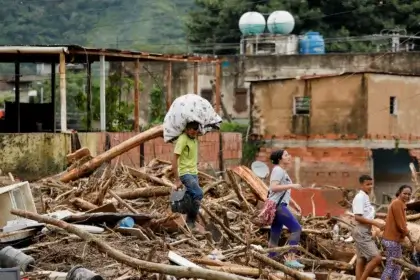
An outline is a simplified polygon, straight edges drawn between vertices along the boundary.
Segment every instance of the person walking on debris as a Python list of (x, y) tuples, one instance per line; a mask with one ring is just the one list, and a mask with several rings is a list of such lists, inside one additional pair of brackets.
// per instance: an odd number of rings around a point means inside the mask
[(356, 225), (353, 230), (352, 234), (355, 242), (357, 256), (356, 267), (356, 280), (366, 280), (373, 271), (381, 262), (381, 255), (372, 237), (372, 226), (375, 226), (383, 230), (384, 225), (374, 220), (375, 214), (374, 208), (371, 204), (369, 196), (373, 189), (373, 179), (368, 175), (363, 175), (359, 178), (360, 190), (353, 199), (352, 207), (353, 213), (355, 216)]
[(414, 244), (407, 228), (406, 209), (406, 203), (409, 202), (412, 194), (412, 187), (407, 185), (402, 185), (396, 193), (396, 198), (391, 203), (388, 208), (388, 212), (386, 218), (386, 222), (384, 232), (382, 238), (383, 238), (382, 243), (386, 251), (386, 265), (381, 277), (381, 280), (399, 280), (401, 272), (401, 265), (397, 264), (392, 261), (392, 258), (402, 258), (402, 248), (401, 244), (404, 239), (407, 236), (412, 244)]
[[(268, 199), (272, 200), (277, 204), (277, 208), (273, 222), (271, 226), (271, 230), (269, 243), (269, 247), (277, 247), (283, 226), (287, 227), (291, 233), (289, 240), (289, 245), (298, 245), (300, 238), (302, 229), (300, 224), (288, 208), (288, 205), (290, 201), (291, 194), (291, 189), (300, 189), (302, 188), (300, 184), (293, 184), (286, 170), (291, 165), (291, 157), (286, 150), (277, 150), (271, 154), (270, 158), (271, 162), (275, 165), (271, 173)], [(285, 266), (286, 265), (293, 268), (304, 268), (304, 265), (298, 262), (295, 258), (295, 251), (291, 250), (286, 256)], [(270, 252), (269, 257), (274, 258), (277, 254), (274, 252)]]
[(177, 138), (175, 146), (172, 166), (174, 175), (177, 180), (174, 188), (179, 189), (183, 184), (186, 188), (186, 195), (189, 195), (191, 199), (191, 204), (187, 211), (187, 220), (186, 218), (187, 225), (190, 229), (195, 231), (195, 224), (199, 211), (201, 201), (203, 198), (203, 192), (199, 184), (198, 177), (198, 140), (197, 140), (199, 128), (199, 122), (191, 122), (186, 125), (184, 132)]

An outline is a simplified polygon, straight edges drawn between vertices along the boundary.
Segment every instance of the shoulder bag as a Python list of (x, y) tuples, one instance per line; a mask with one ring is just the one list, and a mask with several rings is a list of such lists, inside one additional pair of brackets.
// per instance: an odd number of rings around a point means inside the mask
[(283, 199), (286, 193), (287, 193), (287, 189), (284, 192), (277, 203), (267, 198), (262, 209), (261, 209), (259, 213), (255, 218), (253, 222), (257, 225), (261, 227), (268, 226), (272, 224), (279, 204)]

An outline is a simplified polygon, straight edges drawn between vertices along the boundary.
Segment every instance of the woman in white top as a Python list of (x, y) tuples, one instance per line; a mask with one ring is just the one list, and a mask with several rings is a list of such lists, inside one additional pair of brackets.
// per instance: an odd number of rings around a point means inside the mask
[[(286, 170), (291, 164), (291, 157), (286, 150), (277, 150), (271, 154), (270, 158), (271, 162), (275, 165), (271, 172), (270, 181), (269, 194), (268, 198), (277, 204), (277, 208), (275, 217), (271, 226), (271, 230), (269, 243), (269, 247), (277, 247), (283, 226), (287, 227), (291, 233), (288, 243), (291, 245), (298, 245), (300, 238), (302, 229), (301, 226), (293, 214), (289, 210), (288, 205), (290, 201), (291, 189), (300, 189), (301, 185), (297, 184), (293, 184)], [(304, 266), (295, 259), (295, 251), (291, 250), (286, 257), (285, 265), (294, 268), (303, 268)], [(275, 257), (276, 253), (270, 251), (269, 257)]]

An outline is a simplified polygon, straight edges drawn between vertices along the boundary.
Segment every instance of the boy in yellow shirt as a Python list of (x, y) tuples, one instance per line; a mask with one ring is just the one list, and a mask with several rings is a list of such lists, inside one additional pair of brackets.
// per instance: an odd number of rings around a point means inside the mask
[(175, 185), (178, 190), (183, 184), (186, 188), (186, 194), (190, 196), (192, 200), (192, 204), (187, 213), (187, 219), (186, 221), (188, 226), (191, 230), (195, 230), (195, 223), (198, 215), (201, 202), (203, 198), (203, 192), (198, 181), (198, 142), (199, 122), (191, 122), (186, 125), (184, 132), (178, 137), (174, 150), (174, 155), (172, 163), (173, 171), (176, 181)]

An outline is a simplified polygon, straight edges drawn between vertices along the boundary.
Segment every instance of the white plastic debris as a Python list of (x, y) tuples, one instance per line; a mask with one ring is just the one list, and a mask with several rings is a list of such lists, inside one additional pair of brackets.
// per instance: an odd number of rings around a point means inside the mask
[(184, 130), (187, 123), (194, 121), (200, 123), (200, 131), (202, 135), (210, 131), (215, 128), (219, 128), (222, 121), (222, 118), (216, 113), (211, 104), (207, 100), (196, 94), (186, 94), (175, 99), (164, 118), (163, 129), (164, 141), (169, 142), (176, 139)]

